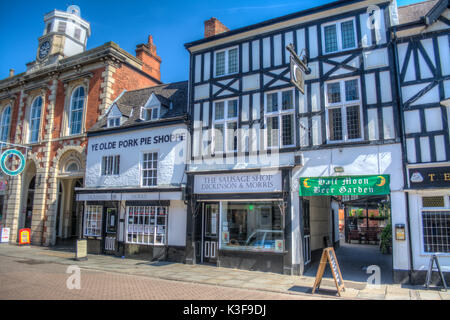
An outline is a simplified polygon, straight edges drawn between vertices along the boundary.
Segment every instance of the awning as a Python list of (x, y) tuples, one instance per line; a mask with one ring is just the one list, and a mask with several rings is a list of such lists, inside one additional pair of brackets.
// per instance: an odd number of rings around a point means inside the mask
[(300, 178), (299, 191), (299, 196), (324, 196), (361, 195), (385, 195), (390, 193), (390, 175), (363, 175), (359, 176), (345, 176), (323, 177), (310, 177)]

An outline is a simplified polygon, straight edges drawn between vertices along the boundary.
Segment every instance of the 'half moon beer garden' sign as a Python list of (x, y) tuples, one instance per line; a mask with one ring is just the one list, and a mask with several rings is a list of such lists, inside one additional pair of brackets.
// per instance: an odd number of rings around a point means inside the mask
[[(10, 176), (16, 176), (23, 172), (24, 168), (25, 168), (26, 160), (25, 156), (19, 151), (15, 149), (8, 149), (1, 154), (0, 159), (0, 167), (2, 171), (6, 174)], [(15, 158), (20, 162), (14, 168), (10, 166), (13, 163), (10, 160), (14, 159)]]
[(384, 195), (390, 193), (390, 175), (363, 175), (361, 176), (346, 176), (324, 177), (316, 177), (300, 178), (299, 193), (300, 196), (325, 196), (336, 195), (334, 196), (343, 195)]

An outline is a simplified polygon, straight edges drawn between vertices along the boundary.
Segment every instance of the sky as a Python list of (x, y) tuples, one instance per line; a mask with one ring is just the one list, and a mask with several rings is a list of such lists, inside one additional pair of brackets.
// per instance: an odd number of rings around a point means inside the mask
[[(147, 42), (148, 35), (152, 34), (158, 55), (162, 58), (161, 77), (164, 83), (187, 80), (189, 67), (189, 53), (184, 47), (185, 43), (201, 39), (204, 35), (204, 21), (214, 16), (231, 30), (260, 22), (331, 2), (333, 0), (288, 0), (284, 1), (268, 0), (221, 0), (174, 0), (170, 1), (140, 0), (47, 0), (43, 1), (23, 0), (0, 0), (0, 80), (9, 76), (9, 69), (14, 69), (16, 74), (26, 71), (26, 63), (35, 60), (38, 41), (44, 30), (43, 16), (54, 9), (65, 10), (71, 4), (77, 4), (81, 10), (81, 17), (89, 22), (91, 27), (91, 36), (88, 40), (87, 49), (91, 49), (110, 41), (117, 43), (120, 47), (134, 55), (136, 45)], [(419, 2), (421, 0), (397, 0), (398, 6)]]

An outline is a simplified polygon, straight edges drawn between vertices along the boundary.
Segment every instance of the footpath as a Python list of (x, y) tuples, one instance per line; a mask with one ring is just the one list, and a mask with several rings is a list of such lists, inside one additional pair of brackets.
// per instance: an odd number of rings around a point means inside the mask
[(11, 244), (0, 244), (0, 256), (12, 257), (30, 264), (47, 263), (52, 263), (68, 265), (76, 265), (83, 269), (130, 274), (168, 280), (206, 284), (218, 286), (258, 290), (328, 299), (347, 299), (396, 300), (450, 300), (450, 292), (431, 287), (427, 289), (423, 286), (413, 286), (397, 284), (380, 285), (379, 287), (372, 287), (363, 282), (347, 281), (344, 276), (345, 291), (341, 293), (341, 297), (337, 296), (333, 278), (324, 278), (319, 291), (312, 296), (311, 291), (315, 278), (311, 276), (293, 276), (264, 272), (251, 271), (202, 265), (189, 265), (180, 263), (162, 262), (150, 262), (146, 260), (133, 259), (102, 255), (88, 255), (88, 260), (82, 261), (74, 261), (74, 253), (67, 250), (61, 250), (49, 247), (31, 246), (19, 246)]

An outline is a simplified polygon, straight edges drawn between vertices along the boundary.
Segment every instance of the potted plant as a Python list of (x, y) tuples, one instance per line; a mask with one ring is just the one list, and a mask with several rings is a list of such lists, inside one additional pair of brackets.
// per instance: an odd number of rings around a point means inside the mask
[(391, 252), (392, 248), (392, 228), (391, 223), (388, 223), (384, 229), (382, 230), (381, 235), (380, 247), (381, 253), (385, 254), (389, 254)]
[(360, 209), (357, 209), (357, 215), (358, 219), (363, 219), (365, 218), (364, 213), (362, 208), (358, 208)]

